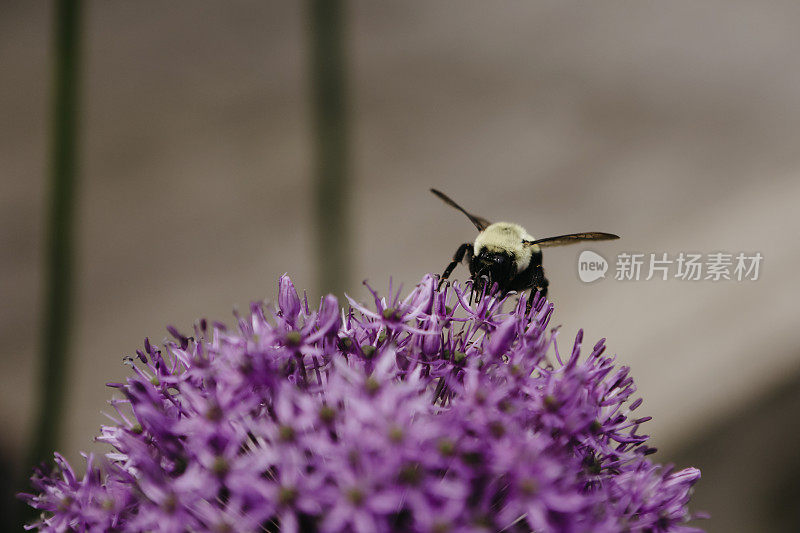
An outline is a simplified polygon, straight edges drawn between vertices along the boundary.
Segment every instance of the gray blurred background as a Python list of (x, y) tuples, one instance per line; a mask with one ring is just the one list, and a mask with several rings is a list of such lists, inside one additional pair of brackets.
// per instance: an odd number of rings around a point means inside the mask
[[(697, 524), (711, 531), (800, 531), (800, 350), (797, 307), (800, 223), (800, 4), (791, 1), (549, 2), (377, 2), (349, 1), (345, 16), (350, 145), (350, 184), (345, 191), (352, 222), (348, 294), (364, 300), (363, 278), (385, 293), (390, 278), (409, 289), (427, 272), (441, 272), (459, 243), (474, 239), (474, 227), (427, 192), (434, 185), (485, 218), (518, 222), (538, 237), (589, 230), (617, 232), (623, 240), (590, 246), (611, 260), (620, 252), (759, 252), (765, 257), (758, 282), (603, 281), (582, 284), (575, 270), (580, 247), (546, 249), (544, 259), (563, 351), (582, 327), (590, 345), (603, 336), (621, 363), (629, 364), (645, 402), (639, 412), (655, 417), (646, 424), (661, 461), (703, 469), (691, 508), (710, 512), (713, 519)], [(310, 112), (308, 10), (304, 2), (91, 2), (84, 7), (80, 169), (77, 192), (76, 300), (62, 450), (73, 461), (81, 450), (103, 450), (94, 443), (110, 393), (104, 384), (127, 375), (121, 359), (139, 347), (145, 335), (161, 342), (170, 323), (186, 331), (200, 316), (232, 323), (231, 310), (261, 298), (274, 299), (278, 275), (286, 272), (315, 298), (328, 289), (315, 281), (326, 262), (315, 244), (312, 117)], [(23, 464), (35, 414), (42, 305), (49, 102), (51, 82), (52, 4), (3, 1), (0, 27), (0, 383), (0, 447), (6, 479)], [(464, 280), (467, 270), (460, 266), (453, 277)]]

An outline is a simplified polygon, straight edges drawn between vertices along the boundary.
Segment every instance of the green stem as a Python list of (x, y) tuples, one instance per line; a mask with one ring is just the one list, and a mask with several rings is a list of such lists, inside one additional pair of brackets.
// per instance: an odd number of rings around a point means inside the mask
[[(53, 90), (52, 94), (49, 187), (46, 233), (44, 300), (40, 346), (40, 395), (32, 442), (27, 462), (21, 464), (19, 490), (29, 492), (31, 468), (42, 461), (50, 461), (61, 434), (64, 416), (63, 412), (72, 308), (73, 275), (72, 262), (75, 187), (78, 145), (77, 126), (80, 59), (80, 0), (57, 0), (53, 24), (54, 40)], [(38, 512), (20, 502), (18, 515), (9, 518), (7, 526), (21, 530), (21, 525), (34, 519)]]
[(74, 205), (78, 144), (79, 76), (80, 64), (80, 0), (58, 0), (54, 24), (55, 40), (54, 89), (52, 99), (52, 125), (50, 175), (50, 193), (48, 210), (46, 255), (45, 304), (41, 335), (41, 356), (40, 363), (41, 395), (31, 459), (35, 462), (49, 459), (58, 442), (62, 431), (65, 382), (67, 376), (73, 289), (73, 267)]
[(312, 108), (315, 157), (315, 206), (317, 237), (316, 250), (318, 254), (318, 288), (323, 292), (333, 292), (340, 295), (347, 287), (350, 270), (350, 220), (347, 202), (349, 189), (348, 134), (345, 72), (346, 68), (344, 40), (344, 0), (309, 0), (310, 15)]

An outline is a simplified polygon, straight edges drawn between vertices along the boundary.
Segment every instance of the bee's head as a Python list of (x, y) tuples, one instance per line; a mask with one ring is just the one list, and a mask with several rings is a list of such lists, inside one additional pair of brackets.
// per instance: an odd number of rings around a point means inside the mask
[(497, 283), (501, 292), (506, 292), (508, 285), (516, 271), (514, 259), (511, 254), (500, 252), (490, 252), (484, 248), (474, 260), (474, 265), (472, 278), (474, 279), (473, 290), (482, 292), (484, 289), (484, 285), (488, 282), (486, 289), (490, 290), (492, 286)]

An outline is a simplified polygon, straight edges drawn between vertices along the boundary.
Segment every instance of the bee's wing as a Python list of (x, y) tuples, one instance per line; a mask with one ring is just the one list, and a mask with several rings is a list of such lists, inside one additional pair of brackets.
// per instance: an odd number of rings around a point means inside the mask
[(538, 245), (544, 247), (555, 246), (559, 246), (577, 243), (577, 242), (591, 240), (610, 240), (619, 239), (619, 236), (614, 234), (599, 232), (586, 232), (584, 233), (577, 233), (539, 239), (531, 241), (523, 241), (523, 244), (528, 245)]
[(431, 188), (430, 191), (450, 206), (460, 211), (467, 216), (480, 232), (488, 227), (492, 223), (481, 217), (476, 216), (468, 212), (446, 195), (437, 189)]

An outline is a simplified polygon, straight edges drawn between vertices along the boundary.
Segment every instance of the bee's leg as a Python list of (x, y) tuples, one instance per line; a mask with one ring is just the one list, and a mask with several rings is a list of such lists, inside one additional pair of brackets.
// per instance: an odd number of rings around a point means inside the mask
[[(477, 296), (475, 302), (479, 304), (482, 300), (486, 293), (489, 282), (489, 278), (487, 275), (483, 275), (479, 278), (481, 282), (479, 290), (475, 292), (475, 281), (473, 284), (473, 291)], [(470, 304), (472, 303), (470, 300)]]
[(439, 290), (444, 281), (448, 279), (450, 275), (455, 268), (464, 258), (467, 253), (470, 259), (473, 254), (473, 246), (469, 243), (461, 244), (454, 255), (452, 262), (445, 269), (440, 279), (437, 290)]
[(539, 292), (542, 298), (546, 298), (548, 289), (549, 283), (545, 276), (541, 264), (539, 263), (533, 267), (533, 274), (530, 295), (526, 305), (526, 314), (530, 312), (535, 294)]

